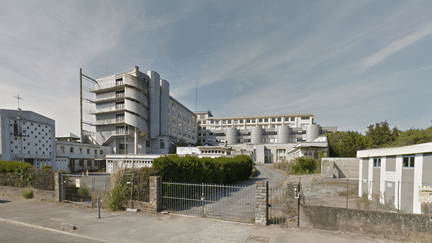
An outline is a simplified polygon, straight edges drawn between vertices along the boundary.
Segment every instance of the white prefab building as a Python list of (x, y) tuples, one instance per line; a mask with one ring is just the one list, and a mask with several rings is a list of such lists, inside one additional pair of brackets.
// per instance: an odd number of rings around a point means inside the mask
[(426, 143), (402, 147), (362, 150), (357, 152), (357, 156), (360, 160), (359, 167), (359, 197), (366, 193), (370, 200), (379, 199), (380, 203), (384, 204), (386, 203), (397, 209), (405, 212), (418, 214), (422, 213), (422, 203), (432, 203), (432, 143)]
[(7, 161), (23, 161), (31, 163), (37, 168), (39, 168), (46, 164), (55, 167), (56, 150), (55, 149), (55, 121), (51, 119), (31, 111), (13, 110), (0, 109), (0, 159)]
[(147, 155), (119, 155), (114, 154), (110, 155), (106, 155), (106, 172), (108, 173), (112, 173), (117, 169), (123, 168), (124, 169), (133, 168), (152, 167), (152, 166), (154, 159), (161, 157), (162, 155), (158, 154), (156, 155), (145, 154)]
[(199, 146), (197, 147), (177, 147), (177, 154), (181, 156), (189, 155), (193, 155), (199, 157), (199, 158), (206, 157), (215, 158), (224, 156), (225, 157), (232, 157), (233, 155), (233, 151), (230, 147), (218, 146)]

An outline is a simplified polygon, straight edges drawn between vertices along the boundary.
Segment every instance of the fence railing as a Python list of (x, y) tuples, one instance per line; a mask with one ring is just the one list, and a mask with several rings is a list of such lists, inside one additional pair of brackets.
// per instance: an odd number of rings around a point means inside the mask
[(201, 184), (162, 182), (162, 207), (164, 210), (205, 217), (210, 217), (226, 219), (237, 221), (250, 222), (254, 222), (255, 192), (255, 187), (251, 186), (250, 187), (233, 185)]

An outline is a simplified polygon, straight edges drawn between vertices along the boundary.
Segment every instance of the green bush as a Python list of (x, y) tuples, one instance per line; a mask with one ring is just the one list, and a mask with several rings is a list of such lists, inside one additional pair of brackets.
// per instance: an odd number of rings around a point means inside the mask
[(295, 163), (290, 165), (290, 169), (292, 174), (309, 173), (314, 173), (317, 167), (316, 163), (314, 159), (310, 157), (300, 157), (295, 160)]
[(29, 199), (33, 198), (33, 189), (31, 188), (27, 188), (22, 191), (22, 196), (27, 199)]
[(204, 158), (199, 158), (195, 156), (187, 156), (181, 157), (177, 155), (168, 155), (155, 159), (152, 166), (159, 171), (164, 181), (173, 182), (202, 183), (232, 184), (246, 180), (251, 176), (253, 167), (252, 159), (246, 155), (241, 155), (230, 158), (225, 157), (211, 158), (206, 157)]
[(24, 172), (28, 169), (34, 166), (30, 163), (18, 161), (6, 161), (0, 160), (0, 173), (15, 172), (15, 173)]
[(127, 196), (129, 185), (126, 183), (127, 179), (125, 175), (125, 170), (123, 169), (119, 169), (112, 173), (111, 176), (111, 189), (107, 192), (105, 197), (106, 203), (109, 208), (114, 211), (123, 210), (127, 201)]
[(49, 165), (47, 164), (45, 165), (44, 165), (40, 168), (43, 170), (49, 170), (53, 168)]

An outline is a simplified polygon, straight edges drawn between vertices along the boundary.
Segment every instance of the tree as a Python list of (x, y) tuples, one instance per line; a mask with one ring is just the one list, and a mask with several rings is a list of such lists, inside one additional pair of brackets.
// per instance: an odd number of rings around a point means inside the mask
[(330, 157), (356, 157), (356, 150), (366, 149), (368, 146), (368, 142), (363, 135), (357, 132), (351, 131), (337, 131), (329, 134), (328, 136), (330, 155)]
[(177, 146), (181, 147), (182, 146), (188, 146), (188, 144), (184, 139), (180, 139), (177, 143)]
[(393, 142), (398, 138), (399, 132), (397, 128), (395, 127), (392, 132), (392, 130), (390, 130), (389, 125), (387, 121), (385, 121), (380, 123), (376, 123), (374, 127), (374, 125), (370, 125), (367, 132), (366, 133), (366, 137), (369, 141), (370, 145), (370, 147), (382, 147)]

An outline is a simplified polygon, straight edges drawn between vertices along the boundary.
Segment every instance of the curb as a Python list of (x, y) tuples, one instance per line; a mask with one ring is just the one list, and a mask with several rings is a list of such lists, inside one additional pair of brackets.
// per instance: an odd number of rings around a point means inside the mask
[(75, 234), (59, 230), (57, 230), (50, 228), (38, 226), (20, 222), (0, 218), (0, 222), (1, 221), (8, 223), (13, 224), (30, 227), (47, 231), (55, 232), (56, 233), (60, 233), (71, 236), (75, 236), (91, 240), (103, 242), (112, 243), (112, 242), (100, 239), (90, 237), (77, 234)]

